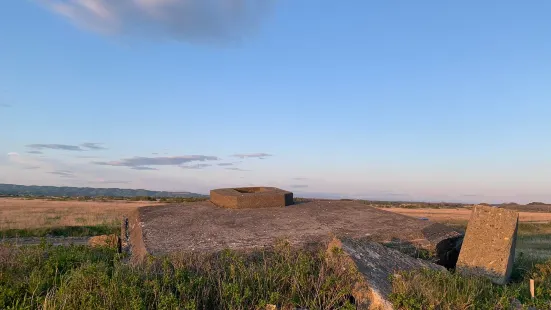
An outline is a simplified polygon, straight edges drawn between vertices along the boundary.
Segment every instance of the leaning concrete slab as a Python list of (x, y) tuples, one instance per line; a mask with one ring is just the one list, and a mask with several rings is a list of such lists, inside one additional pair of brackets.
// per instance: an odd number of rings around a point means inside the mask
[(284, 207), (293, 204), (293, 193), (273, 187), (245, 187), (243, 188), (226, 188), (211, 190), (210, 195), (210, 201), (220, 207), (231, 208), (235, 209), (250, 208)]
[(355, 265), (366, 281), (362, 284), (357, 284), (354, 292), (356, 305), (358, 309), (366, 309), (389, 310), (394, 308), (388, 298), (392, 292), (391, 277), (400, 271), (409, 271), (427, 269), (431, 270), (446, 271), (444, 267), (427, 261), (411, 257), (393, 249), (391, 249), (368, 239), (339, 239), (335, 238), (328, 244), (328, 253), (331, 253), (334, 248), (341, 248), (344, 252)]
[(473, 209), (462, 245), (457, 264), (457, 270), (463, 274), (483, 275), (491, 279), (494, 283), (501, 284), (507, 283), (511, 274), (515, 253), (515, 247), (518, 225), (518, 212), (499, 208), (477, 205)]
[(174, 252), (217, 252), (224, 249), (243, 250), (251, 250), (270, 247), (278, 240), (285, 239), (293, 246), (301, 247), (328, 241), (333, 236), (355, 238), (371, 237), (375, 241), (414, 244), (427, 249), (436, 251), (439, 244), (447, 244), (447, 240), (461, 236), (458, 232), (447, 226), (373, 208), (357, 202), (330, 200), (314, 200), (309, 202), (299, 203), (282, 208), (259, 208), (241, 209), (221, 208), (208, 201), (182, 205), (179, 204), (138, 208), (131, 216), (128, 223), (131, 250), (133, 258), (138, 261), (146, 255), (168, 254)]

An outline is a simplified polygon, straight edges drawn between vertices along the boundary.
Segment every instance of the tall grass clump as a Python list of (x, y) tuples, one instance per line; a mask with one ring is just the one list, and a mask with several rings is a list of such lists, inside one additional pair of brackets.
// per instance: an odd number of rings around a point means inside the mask
[[(460, 309), (515, 309), (514, 304), (520, 303), (524, 308), (533, 307), (537, 309), (551, 309), (551, 260), (543, 263), (538, 263), (528, 258), (520, 258), (515, 267), (512, 283), (507, 285), (496, 285), (484, 277), (466, 276), (454, 273), (427, 270), (411, 272), (403, 272), (394, 276), (392, 280), (393, 292), (391, 296), (391, 300), (397, 309), (447, 309), (451, 310)], [(536, 292), (534, 300), (530, 297), (529, 279), (534, 279), (536, 284)]]
[(198, 254), (175, 255), (158, 259), (148, 259), (143, 265), (133, 266), (123, 263), (124, 258), (114, 250), (106, 248), (91, 248), (83, 246), (55, 247), (44, 244), (40, 246), (14, 247), (0, 247), (0, 309), (227, 309), (259, 309), (268, 304), (275, 304), (281, 307), (302, 307), (310, 309), (353, 309), (350, 299), (354, 286), (360, 278), (355, 268), (339, 255), (328, 257), (321, 251), (292, 250), (288, 245), (282, 245), (273, 250), (244, 254), (228, 251), (210, 255)]

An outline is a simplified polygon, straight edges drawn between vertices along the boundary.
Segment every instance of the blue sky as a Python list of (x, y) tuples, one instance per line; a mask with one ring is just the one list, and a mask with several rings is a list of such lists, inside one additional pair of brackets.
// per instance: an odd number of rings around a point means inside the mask
[(337, 1), (170, 0), (7, 1), (0, 12), (0, 183), (139, 188), (207, 193), (209, 189), (228, 186), (267, 185), (289, 189), (302, 196), (322, 196), (378, 199), (483, 202), (551, 200), (551, 2), (547, 1)]

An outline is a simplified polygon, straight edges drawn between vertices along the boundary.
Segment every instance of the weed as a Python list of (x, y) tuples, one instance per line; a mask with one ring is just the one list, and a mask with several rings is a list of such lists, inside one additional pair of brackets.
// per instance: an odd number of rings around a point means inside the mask
[[(431, 271), (427, 270), (411, 272), (402, 272), (392, 278), (393, 290), (391, 300), (397, 309), (510, 309), (513, 300), (519, 300), (524, 306), (533, 306), (539, 309), (549, 309), (551, 305), (551, 260), (545, 263), (537, 264), (530, 260), (520, 262), (521, 266), (516, 263), (514, 277), (516, 281), (506, 286), (496, 285), (486, 278), (471, 276), (465, 276), (439, 271)], [(531, 300), (527, 278), (532, 278), (536, 280), (536, 298)]]
[(286, 245), (279, 246), (274, 250), (242, 254), (230, 251), (213, 254), (184, 254), (155, 259), (150, 258), (142, 265), (133, 267), (122, 263), (121, 256), (111, 249), (76, 246), (67, 247), (42, 245), (17, 248), (0, 248), (0, 309), (20, 308), (79, 309), (254, 309), (263, 308), (268, 304), (276, 304), (282, 307), (303, 307), (311, 309), (353, 309), (348, 299), (359, 276), (355, 268), (349, 268), (340, 257), (342, 253), (334, 253), (333, 259), (328, 259), (323, 252), (295, 250)]
[(21, 229), (9, 229), (0, 231), (0, 238), (44, 237), (48, 236), (55, 237), (81, 237), (103, 235), (114, 234), (118, 234), (120, 230), (120, 226), (102, 224), (104, 225), (82, 226), (74, 226), (52, 227)]

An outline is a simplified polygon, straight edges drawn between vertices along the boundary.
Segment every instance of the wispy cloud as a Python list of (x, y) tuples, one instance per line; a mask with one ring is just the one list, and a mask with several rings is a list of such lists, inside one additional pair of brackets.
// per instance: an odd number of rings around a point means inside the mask
[(181, 166), (181, 168), (188, 169), (203, 169), (207, 167), (209, 167), (212, 165), (208, 164), (197, 164), (193, 165)]
[(216, 156), (198, 155), (186, 155), (184, 156), (160, 157), (134, 157), (130, 158), (122, 159), (118, 161), (100, 162), (97, 161), (92, 163), (99, 165), (130, 167), (134, 169), (137, 167), (160, 166), (180, 166), (191, 162), (195, 162), (214, 161), (220, 159)]
[(392, 196), (402, 197), (405, 196), (409, 196), (409, 194), (405, 193), (396, 193), (390, 192), (392, 193), (388, 193), (385, 195)]
[(292, 185), (289, 187), (294, 188), (308, 188), (308, 185), (300, 184), (295, 184), (297, 185)]
[(83, 149), (76, 145), (56, 144), (31, 144), (26, 147), (37, 150), (50, 149), (56, 150), (77, 151), (83, 151)]
[(32, 154), (43, 154), (43, 152), (35, 150), (30, 150), (32, 151), (27, 151), (27, 153)]
[(219, 163), (218, 166), (232, 166), (235, 164), (233, 163)]
[(250, 171), (250, 170), (238, 168), (226, 168), (226, 170), (239, 171)]
[(39, 0), (53, 11), (67, 18), (74, 23), (97, 32), (111, 35), (118, 34), (144, 35), (150, 37), (170, 38), (195, 42), (226, 42), (240, 39), (243, 35), (252, 31), (271, 5), (272, 0), (154, 0), (52, 0)]
[(75, 176), (73, 172), (72, 171), (64, 170), (57, 170), (55, 171), (49, 172), (50, 174), (59, 175), (60, 177), (69, 178), (75, 178)]
[(56, 144), (30, 144), (25, 147), (35, 150), (44, 150), (49, 149), (53, 150), (76, 151), (82, 151), (101, 150), (105, 150), (101, 143), (85, 143), (78, 145)]
[(12, 107), (10, 104), (0, 103), (0, 108), (7, 108)]
[(98, 180), (86, 182), (89, 184), (125, 184), (129, 184), (133, 182), (129, 181), (115, 180), (110, 180), (98, 179)]
[(47, 167), (48, 165), (43, 161), (39, 160), (35, 157), (31, 156), (26, 156), (18, 154), (20, 153), (14, 152), (9, 152), (7, 157), (8, 157), (10, 163), (16, 164), (18, 166), (22, 169), (27, 170), (37, 169), (42, 167), (46, 165)]
[(253, 153), (249, 154), (235, 154), (231, 156), (236, 157), (243, 159), (249, 158), (253, 158), (264, 159), (264, 158), (272, 156), (271, 154), (263, 153)]
[(294, 179), (292, 180), (302, 181), (309, 180), (309, 178), (301, 177), (296, 177), (291, 179)]
[(108, 148), (104, 147), (103, 143), (93, 143), (87, 142), (89, 143), (84, 143), (80, 145), (82, 147), (91, 150), (105, 150)]
[(27, 170), (33, 170), (41, 168), (38, 166), (26, 166), (28, 167), (24, 167), (20, 169)]
[(131, 169), (135, 170), (150, 171), (159, 170), (156, 168), (140, 166), (135, 166), (137, 167), (131, 167)]

